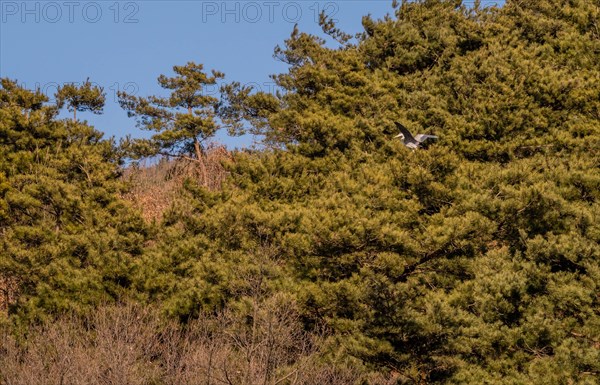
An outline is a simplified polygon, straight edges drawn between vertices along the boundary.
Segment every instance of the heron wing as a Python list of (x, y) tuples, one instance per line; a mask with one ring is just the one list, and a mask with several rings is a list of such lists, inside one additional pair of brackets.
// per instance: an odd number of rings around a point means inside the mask
[(415, 139), (407, 128), (401, 124), (397, 122), (395, 122), (396, 127), (397, 127), (404, 136), (405, 140), (406, 143), (411, 142), (416, 142), (416, 140)]
[(426, 143), (433, 142), (437, 140), (438, 140), (438, 136), (434, 135), (423, 134), (419, 134), (414, 138), (420, 143)]

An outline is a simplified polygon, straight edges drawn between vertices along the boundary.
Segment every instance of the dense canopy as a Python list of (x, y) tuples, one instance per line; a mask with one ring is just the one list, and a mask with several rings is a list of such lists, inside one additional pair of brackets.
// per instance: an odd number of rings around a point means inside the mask
[[(364, 33), (349, 37), (322, 15), (323, 36), (312, 36), (296, 29), (274, 55), (289, 65), (289, 72), (272, 75), (282, 93), (260, 93), (234, 82), (223, 87), (221, 101), (208, 114), (195, 116), (204, 128), (224, 125), (263, 136), (261, 150), (236, 151), (222, 163), (229, 175), (220, 189), (206, 189), (205, 183), (190, 177), (162, 220), (144, 224), (120, 197), (119, 162), (124, 153), (84, 123), (56, 120), (56, 111), (40, 94), (24, 90), (4, 79), (0, 93), (0, 279), (14, 286), (8, 306), (9, 319), (23, 321), (35, 315), (54, 315), (67, 309), (85, 311), (92, 305), (124, 296), (146, 304), (157, 304), (165, 314), (182, 322), (224, 309), (235, 309), (241, 320), (251, 320), (257, 305), (282, 294), (296, 305), (304, 331), (323, 334), (319, 356), (326, 365), (359, 368), (362, 373), (383, 372), (395, 384), (597, 384), (600, 378), (600, 56), (600, 7), (592, 0), (509, 0), (501, 7), (466, 6), (458, 0), (421, 0), (394, 4), (393, 14), (381, 20), (363, 18)], [(427, 148), (411, 151), (396, 138), (398, 121), (415, 133), (435, 134), (440, 140)], [(157, 139), (176, 133), (170, 126)], [(199, 130), (193, 138), (214, 131)], [(193, 119), (184, 112), (178, 118)]]

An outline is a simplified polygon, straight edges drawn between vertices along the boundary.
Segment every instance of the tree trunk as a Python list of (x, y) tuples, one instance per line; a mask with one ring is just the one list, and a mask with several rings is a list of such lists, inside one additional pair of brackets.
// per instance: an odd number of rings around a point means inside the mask
[[(202, 184), (207, 187), (208, 182), (206, 166), (204, 162), (204, 159), (202, 150), (199, 142), (197, 137), (194, 137), (194, 147), (197, 159), (200, 165), (202, 176)], [(188, 113), (190, 116), (193, 115), (192, 107), (188, 105)]]
[(200, 145), (200, 144), (197, 138), (194, 138), (194, 146), (196, 157), (198, 161), (201, 161), (203, 157), (202, 156), (202, 151)]

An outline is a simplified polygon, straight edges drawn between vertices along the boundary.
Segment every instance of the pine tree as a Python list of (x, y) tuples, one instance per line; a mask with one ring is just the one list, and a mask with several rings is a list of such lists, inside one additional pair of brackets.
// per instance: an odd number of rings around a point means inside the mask
[(224, 74), (213, 69), (211, 77), (203, 71), (203, 65), (190, 62), (183, 66), (173, 66), (176, 77), (159, 76), (158, 81), (161, 87), (172, 92), (168, 97), (153, 96), (146, 98), (129, 95), (123, 92), (119, 93), (120, 103), (130, 117), (139, 117), (138, 126), (144, 129), (158, 132), (149, 140), (139, 140), (134, 143), (138, 153), (143, 156), (161, 155), (165, 156), (195, 160), (201, 167), (204, 180), (206, 181), (206, 171), (203, 159), (203, 143), (214, 135), (220, 126), (216, 120), (216, 115), (219, 99), (209, 94), (210, 87), (216, 85), (218, 79), (224, 78)]
[[(226, 89), (226, 113), (231, 120), (244, 119), (272, 146), (260, 153), (239, 153), (230, 167), (232, 179), (222, 192), (210, 194), (191, 188), (192, 206), (174, 209), (165, 224), (167, 229), (158, 270), (182, 278), (162, 292), (174, 308), (193, 314), (201, 308), (243, 298), (243, 279), (253, 272), (267, 282), (266, 291), (285, 290), (295, 295), (303, 306), (306, 328), (324, 322), (335, 332), (328, 341), (331, 357), (354, 357), (356, 363), (394, 372), (405, 384), (595, 383), (600, 371), (599, 300), (593, 289), (599, 285), (598, 156), (600, 133), (598, 95), (600, 84), (594, 62), (598, 62), (597, 9), (586, 2), (565, 2), (563, 9), (543, 0), (527, 3), (508, 1), (504, 8), (469, 8), (456, 1), (401, 2), (393, 15), (380, 20), (363, 19), (365, 33), (330, 49), (323, 38), (295, 31), (275, 54), (289, 65), (289, 72), (273, 76), (282, 92), (271, 96), (234, 83)], [(442, 140), (428, 150), (412, 152), (393, 139), (395, 120), (417, 131), (436, 133)], [(335, 25), (323, 18), (324, 30), (337, 36)], [(184, 247), (166, 251), (173, 238)]]
[(69, 111), (73, 112), (73, 121), (77, 122), (77, 111), (82, 112), (89, 111), (95, 114), (101, 114), (103, 110), (105, 101), (105, 93), (103, 92), (103, 88), (93, 85), (88, 79), (80, 86), (73, 84), (67, 84), (59, 88), (55, 96), (57, 105), (60, 110), (66, 102)]
[(0, 91), (0, 230), (0, 282), (4, 283), (5, 296), (1, 304), (15, 322), (24, 322), (54, 315), (64, 311), (88, 312), (92, 306), (124, 296), (129, 292), (135, 260), (141, 253), (146, 230), (142, 221), (119, 197), (123, 187), (119, 180), (121, 163), (114, 141), (102, 139), (102, 134), (86, 125), (58, 120), (56, 107), (47, 103), (47, 98), (38, 91), (33, 92), (23, 89), (12, 80), (2, 79)]
[[(225, 307), (241, 310), (252, 321), (247, 305), (281, 292), (299, 304), (305, 329), (328, 330), (323, 349), (325, 361), (388, 374), (401, 384), (595, 384), (600, 374), (600, 266), (600, 154), (600, 101), (598, 7), (583, 1), (510, 1), (500, 8), (467, 7), (457, 0), (421, 0), (395, 3), (394, 14), (379, 20), (363, 18), (364, 32), (352, 40), (323, 15), (321, 23), (326, 36), (314, 36), (295, 29), (275, 56), (289, 65), (289, 71), (272, 77), (283, 92), (268, 94), (234, 83), (224, 87), (224, 101), (202, 95), (203, 86), (214, 85), (220, 74), (209, 77), (198, 64), (175, 68), (176, 78), (159, 77), (160, 85), (173, 92), (169, 98), (121, 96), (123, 106), (139, 119), (140, 126), (159, 132), (149, 141), (138, 142), (141, 155), (166, 154), (202, 160), (201, 145), (222, 123), (263, 135), (267, 146), (262, 151), (237, 151), (227, 166), (231, 176), (220, 191), (209, 191), (200, 183), (187, 179), (182, 196), (155, 230), (153, 245), (142, 248), (145, 227), (115, 198), (118, 157), (111, 144), (87, 126), (55, 121), (56, 108), (46, 105), (44, 97), (4, 80), (0, 100), (0, 230), (2, 234), (0, 275), (17, 281), (20, 294), (10, 311), (32, 313), (84, 307), (132, 290), (146, 300), (161, 302), (166, 313), (184, 320)], [(395, 139), (395, 122), (440, 136), (440, 141), (426, 150), (411, 151)]]

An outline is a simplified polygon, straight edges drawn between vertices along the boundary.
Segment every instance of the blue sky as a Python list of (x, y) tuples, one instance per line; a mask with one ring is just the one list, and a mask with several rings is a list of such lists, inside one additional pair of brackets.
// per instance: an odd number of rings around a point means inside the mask
[[(87, 78), (103, 87), (108, 95), (104, 114), (97, 116), (85, 112), (81, 117), (109, 136), (121, 137), (127, 134), (137, 136), (144, 135), (119, 107), (115, 95), (117, 89), (143, 96), (162, 93), (155, 80), (159, 74), (172, 75), (171, 67), (191, 61), (204, 64), (206, 69), (218, 69), (226, 74), (226, 80), (253, 84), (265, 90), (273, 89), (269, 74), (285, 72), (286, 66), (272, 57), (274, 47), (284, 42), (297, 22), (302, 31), (318, 33), (317, 14), (324, 9), (335, 19), (343, 30), (353, 33), (361, 32), (361, 16), (369, 14), (378, 19), (392, 11), (391, 0), (295, 1), (166, 1), (162, 0), (122, 1), (81, 1), (77, 0), (41, 1), (14, 1), (0, 0), (0, 76), (16, 79), (28, 88), (38, 87), (51, 96), (58, 85), (70, 82), (82, 82)], [(231, 147), (250, 145), (252, 137), (230, 138), (224, 132), (218, 134), (217, 140)]]

